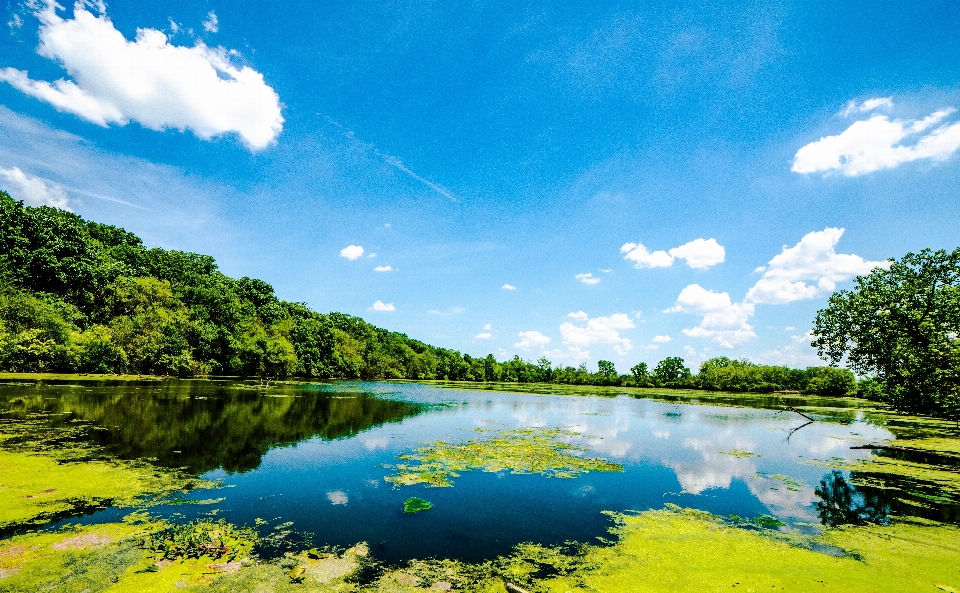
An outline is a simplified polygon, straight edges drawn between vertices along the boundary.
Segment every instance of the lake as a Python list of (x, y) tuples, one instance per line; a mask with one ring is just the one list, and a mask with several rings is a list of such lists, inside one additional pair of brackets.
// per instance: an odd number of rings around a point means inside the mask
[[(93, 441), (109, 455), (130, 459), (143, 458), (163, 467), (181, 467), (220, 486), (194, 491), (175, 502), (151, 507), (151, 512), (180, 521), (210, 514), (238, 525), (256, 525), (266, 538), (260, 554), (269, 555), (311, 546), (349, 546), (365, 540), (376, 558), (394, 564), (413, 558), (441, 557), (477, 561), (505, 554), (520, 541), (554, 545), (570, 541), (596, 542), (612, 524), (605, 511), (657, 509), (669, 503), (722, 515), (765, 521), (784, 530), (816, 531), (820, 525), (862, 520), (882, 522), (887, 515), (920, 511), (903, 503), (906, 493), (852, 486), (850, 472), (831, 469), (832, 464), (869, 458), (874, 452), (850, 447), (889, 440), (892, 435), (857, 412), (817, 415), (813, 423), (793, 411), (671, 402), (655, 397), (532, 394), (407, 383), (367, 382), (294, 383), (263, 386), (245, 381), (172, 381), (109, 383), (32, 383), (0, 385), (0, 418), (5, 424), (31, 422), (35, 429), (71, 429), (74, 437)], [(571, 479), (505, 472), (462, 472), (451, 487), (395, 486), (386, 481), (401, 456), (427, 443), (483, 440), (517, 428), (562, 429), (559, 440), (586, 449), (573, 453), (622, 465), (622, 471), (588, 472)], [(115, 521), (130, 509), (106, 508), (64, 521), (85, 523)], [(434, 504), (429, 511), (405, 515), (404, 500), (416, 496)], [(926, 505), (924, 512), (956, 521), (956, 508)]]

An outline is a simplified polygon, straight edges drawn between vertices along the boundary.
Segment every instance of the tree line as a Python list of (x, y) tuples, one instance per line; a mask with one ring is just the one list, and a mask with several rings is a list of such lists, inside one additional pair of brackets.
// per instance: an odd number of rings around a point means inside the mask
[[(29, 207), (0, 190), (0, 371), (127, 373), (181, 376), (222, 375), (364, 379), (433, 379), (467, 381), (548, 382), (563, 384), (683, 388), (749, 392), (798, 391), (827, 395), (856, 395), (889, 401), (901, 410), (950, 416), (960, 415), (960, 341), (960, 250), (915, 253), (857, 280), (856, 290), (837, 292), (816, 318), (813, 344), (833, 366), (794, 369), (720, 357), (703, 362), (695, 376), (680, 357), (667, 357), (650, 370), (643, 362), (621, 375), (611, 361), (600, 361), (596, 373), (582, 366), (555, 366), (544, 357), (534, 363), (515, 357), (502, 363), (492, 355), (477, 357), (428, 344), (339, 312), (319, 313), (300, 303), (279, 300), (267, 282), (250, 278), (233, 279), (220, 272), (212, 256), (143, 246), (141, 239), (121, 228), (85, 220), (75, 214), (47, 206)], [(838, 366), (844, 363), (859, 374), (859, 383), (849, 369)]]

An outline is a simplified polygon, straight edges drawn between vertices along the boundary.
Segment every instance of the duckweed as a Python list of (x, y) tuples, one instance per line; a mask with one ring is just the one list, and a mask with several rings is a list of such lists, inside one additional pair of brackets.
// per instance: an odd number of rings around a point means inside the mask
[(557, 429), (526, 429), (491, 431), (477, 429), (489, 437), (453, 444), (439, 441), (399, 456), (400, 460), (418, 462), (414, 464), (399, 464), (393, 467), (394, 472), (384, 479), (396, 486), (420, 484), (437, 487), (453, 487), (453, 480), (462, 473), (471, 471), (498, 472), (508, 471), (515, 474), (540, 474), (547, 477), (573, 478), (590, 471), (623, 471), (622, 466), (597, 458), (591, 458), (578, 455), (588, 449), (563, 442), (559, 439), (578, 437), (578, 433)]

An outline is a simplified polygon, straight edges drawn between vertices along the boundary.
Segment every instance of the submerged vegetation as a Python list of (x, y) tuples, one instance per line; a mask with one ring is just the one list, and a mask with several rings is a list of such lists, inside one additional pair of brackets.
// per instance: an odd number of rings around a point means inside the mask
[(582, 435), (559, 429), (527, 429), (496, 431), (476, 430), (487, 437), (454, 444), (438, 441), (399, 456), (400, 460), (418, 462), (414, 464), (403, 463), (392, 467), (393, 473), (384, 479), (396, 486), (420, 484), (437, 487), (453, 487), (453, 479), (465, 472), (475, 471), (492, 472), (508, 472), (516, 474), (539, 474), (547, 477), (572, 478), (590, 471), (623, 471), (623, 466), (600, 459), (580, 456), (586, 449), (561, 441)]

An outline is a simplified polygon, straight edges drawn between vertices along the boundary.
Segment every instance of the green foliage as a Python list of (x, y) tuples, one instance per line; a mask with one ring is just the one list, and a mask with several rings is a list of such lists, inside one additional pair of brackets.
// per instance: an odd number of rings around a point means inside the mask
[(874, 377), (882, 398), (899, 410), (911, 413), (928, 413), (956, 419), (960, 417), (960, 252), (933, 251), (926, 249), (917, 254), (909, 253), (899, 260), (890, 262), (889, 269), (877, 268), (868, 275), (856, 278), (854, 290), (838, 292), (831, 296), (826, 308), (818, 312), (813, 331), (819, 355), (834, 364), (844, 361), (857, 374)]
[(140, 548), (153, 552), (157, 560), (171, 560), (206, 557), (230, 561), (239, 558), (249, 557), (258, 538), (256, 531), (250, 528), (238, 528), (222, 519), (217, 522), (205, 519), (200, 519), (184, 525), (177, 525), (146, 535), (138, 541)]
[(691, 370), (684, 365), (684, 360), (679, 357), (669, 357), (659, 362), (653, 373), (653, 378), (656, 383), (661, 386), (673, 386), (677, 387), (686, 385), (691, 377)]
[(411, 497), (404, 502), (403, 509), (403, 513), (411, 514), (433, 509), (433, 504), (426, 500), (416, 497)]

